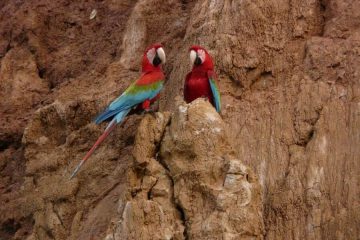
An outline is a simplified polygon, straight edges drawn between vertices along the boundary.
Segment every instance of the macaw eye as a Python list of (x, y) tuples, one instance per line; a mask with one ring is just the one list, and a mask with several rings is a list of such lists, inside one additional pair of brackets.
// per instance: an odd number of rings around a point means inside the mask
[(152, 49), (148, 50), (147, 55), (148, 61), (151, 63), (153, 63), (156, 53), (155, 48), (150, 48)]
[(197, 51), (197, 54), (201, 61), (201, 63), (204, 63), (206, 57), (205, 52), (204, 50), (200, 49)]

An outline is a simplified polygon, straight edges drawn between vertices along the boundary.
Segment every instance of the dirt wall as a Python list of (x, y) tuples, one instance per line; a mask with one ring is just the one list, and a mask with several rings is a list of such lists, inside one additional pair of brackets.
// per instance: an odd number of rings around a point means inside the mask
[[(360, 72), (360, 1), (343, 0), (247, 1), (218, 0), (180, 1), (145, 0), (131, 1), (104, 0), (77, 1), (61, 0), (17, 1), (3, 0), (0, 5), (0, 191), (0, 239), (100, 239), (109, 238), (120, 239), (126, 232), (130, 239), (142, 236), (172, 236), (176, 239), (207, 239), (210, 231), (216, 239), (262, 238), (267, 239), (357, 239), (360, 234), (359, 189), (360, 175), (360, 133)], [(214, 142), (197, 143), (203, 146), (228, 143), (226, 149), (214, 150), (212, 157), (231, 155), (227, 160), (220, 160), (213, 169), (223, 169), (211, 180), (202, 177), (208, 173), (200, 168), (208, 156), (197, 148), (174, 149), (170, 155), (165, 150), (173, 146), (176, 119), (181, 119), (179, 108), (182, 103), (173, 99), (182, 95), (183, 80), (190, 68), (187, 51), (190, 44), (200, 44), (207, 48), (215, 60), (222, 100), (221, 126), (223, 139), (209, 137), (208, 129), (200, 133)], [(139, 75), (140, 57), (146, 46), (154, 42), (164, 43), (168, 61), (164, 68), (167, 79), (160, 101), (160, 112), (167, 120), (163, 120), (163, 129), (143, 129), (144, 121), (158, 121), (160, 116), (131, 115), (99, 149), (75, 180), (67, 181), (70, 172), (104, 128), (90, 122), (104, 107)], [(226, 211), (217, 199), (212, 199), (218, 179), (226, 179), (230, 159), (237, 159), (252, 176), (248, 179), (236, 178), (240, 186), (253, 184), (256, 198), (249, 203), (253, 226), (250, 230), (242, 223), (237, 229), (232, 224), (238, 220), (222, 215)], [(157, 214), (161, 205), (169, 209), (164, 220), (152, 222), (149, 226), (157, 226), (161, 223), (165, 232), (149, 227), (139, 231), (118, 223), (123, 211), (123, 202), (132, 201), (138, 208), (135, 213)], [(212, 219), (210, 212), (194, 216), (201, 201), (222, 221), (218, 226), (210, 221), (207, 229), (196, 216), (202, 219)], [(142, 131), (159, 132), (165, 135), (142, 140), (138, 138)], [(200, 166), (197, 174), (191, 176), (185, 163), (195, 161), (192, 166)], [(193, 181), (178, 182), (172, 175), (180, 172)], [(150, 142), (148, 152), (142, 152), (148, 160), (144, 160), (137, 148)], [(143, 223), (154, 218), (141, 216), (134, 218)], [(191, 123), (195, 128), (188, 138), (196, 139), (197, 124)], [(151, 197), (136, 194), (138, 189), (144, 189)], [(234, 190), (217, 190), (226, 192), (229, 202)], [(233, 210), (240, 216), (245, 210), (241, 206)], [(150, 170), (140, 161), (156, 164)], [(220, 231), (232, 234), (219, 237)], [(90, 17), (92, 11), (96, 9), (96, 17)], [(209, 125), (213, 130), (220, 126)]]

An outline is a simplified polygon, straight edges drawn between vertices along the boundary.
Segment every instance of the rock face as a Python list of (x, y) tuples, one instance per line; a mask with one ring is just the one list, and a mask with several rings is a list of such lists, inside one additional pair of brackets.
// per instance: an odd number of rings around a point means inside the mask
[[(229, 1), (191, 0), (187, 1), (143, 0), (134, 1), (112, 0), (96, 1), (40, 0), (20, 1), (2, 0), (0, 4), (0, 203), (0, 239), (119, 239), (126, 238), (221, 239), (257, 238), (272, 239), (357, 239), (360, 234), (360, 147), (360, 79), (360, 0)], [(168, 61), (164, 68), (167, 80), (160, 102), (160, 113), (154, 116), (130, 116), (97, 151), (74, 181), (67, 181), (69, 173), (105, 127), (92, 125), (91, 120), (138, 75), (140, 56), (147, 45), (154, 42), (164, 43)], [(222, 119), (203, 101), (187, 107), (173, 100), (182, 94), (183, 81), (189, 68), (187, 50), (191, 44), (202, 44), (214, 57), (222, 96)], [(89, 18), (94, 9), (98, 14)]]
[(155, 117), (148, 115), (144, 118), (139, 127), (135, 142), (134, 153), (135, 164), (129, 175), (130, 192), (127, 200), (118, 204), (122, 212), (113, 231), (105, 239), (263, 239), (263, 224), (261, 190), (260, 185), (254, 173), (239, 160), (235, 158), (231, 145), (226, 137), (225, 124), (212, 106), (207, 102), (200, 100), (190, 105), (180, 105), (169, 126), (165, 129), (170, 120), (169, 114), (158, 113)]
[(164, 168), (158, 160), (158, 150), (166, 127), (170, 120), (170, 113), (156, 113), (156, 116), (146, 115), (140, 124), (137, 132), (133, 154), (134, 158), (134, 164), (128, 175), (129, 191), (126, 199), (119, 203), (120, 214), (116, 220), (113, 229), (110, 229), (106, 239), (183, 239), (184, 226), (181, 217), (181, 212), (178, 210), (174, 200), (174, 192), (172, 179), (166, 168)]
[(0, 122), (0, 138), (2, 139), (1, 148), (5, 148), (13, 142), (19, 141), (21, 138), (21, 133), (27, 123), (26, 119), (29, 117), (29, 113), (38, 106), (42, 99), (48, 92), (48, 86), (46, 82), (39, 77), (36, 63), (33, 55), (26, 48), (14, 48), (9, 51), (4, 58), (2, 58), (0, 70), (0, 106), (2, 118)]
[(90, 114), (97, 111), (93, 102), (80, 102), (67, 105), (59, 101), (40, 109), (36, 112), (25, 130), (22, 143), (25, 147), (25, 153), (26, 165), (24, 183), (21, 192), (24, 197), (17, 203), (21, 205), (20, 215), (27, 216), (31, 215), (34, 222), (33, 229), (29, 239), (88, 239), (101, 237), (105, 232), (110, 221), (116, 214), (117, 201), (124, 193), (127, 188), (125, 187), (126, 177), (125, 172), (130, 162), (133, 134), (136, 130), (136, 123), (135, 119), (116, 129), (106, 145), (100, 147), (92, 159), (76, 179), (69, 181), (69, 175), (83, 155), (90, 147), (103, 130), (91, 123), (79, 128), (78, 122), (73, 120), (80, 105), (81, 114)]
[(263, 233), (262, 202), (260, 185), (256, 176), (251, 170), (235, 157), (231, 144), (226, 135), (226, 126), (211, 104), (199, 99), (188, 106), (180, 105), (174, 116), (161, 144), (160, 153), (160, 160), (169, 172), (174, 185), (174, 198), (182, 212), (185, 223), (185, 238), (194, 239), (262, 239)]

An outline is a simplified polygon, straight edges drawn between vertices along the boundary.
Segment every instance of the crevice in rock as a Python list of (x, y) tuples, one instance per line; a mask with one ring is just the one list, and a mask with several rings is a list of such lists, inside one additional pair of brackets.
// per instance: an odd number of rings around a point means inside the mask
[(245, 87), (241, 81), (234, 78), (232, 75), (228, 74), (229, 79), (238, 87), (242, 89), (245, 88)]
[(1, 232), (3, 232), (7, 234), (8, 235), (14, 235), (17, 231), (17, 230), (21, 228), (21, 224), (13, 219), (9, 219), (2, 223), (1, 228)]
[(7, 42), (5, 51), (3, 55), (0, 55), (0, 60), (13, 48), (12, 45), (12, 38), (13, 30), (11, 29), (8, 34), (8, 40)]
[(45, 233), (50, 239), (55, 239), (54, 235), (53, 234), (49, 228), (46, 228), (42, 226), (39, 226)]
[(37, 67), (38, 74), (41, 79), (44, 79), (46, 73), (46, 69), (38, 66)]
[(6, 55), (6, 53), (10, 51), (12, 48), (10, 44), (12, 43), (10, 42), (9, 42), (6, 48), (5, 53), (2, 57)]
[(136, 197), (139, 192), (141, 192), (141, 188), (135, 188), (137, 189), (133, 189), (131, 192), (131, 197), (134, 198)]
[(321, 108), (316, 110), (317, 116), (316, 118), (309, 121), (309, 123), (312, 127), (311, 131), (309, 132), (306, 140), (305, 141), (304, 146), (306, 147), (308, 143), (312, 140), (315, 134), (315, 127), (321, 116), (322, 111), (323, 109), (323, 105)]
[(185, 240), (188, 240), (189, 238), (187, 226), (186, 221), (186, 216), (184, 210), (180, 205), (181, 204), (177, 204), (176, 201), (174, 201), (176, 208), (179, 212), (180, 214), (180, 218), (184, 227), (183, 235)]
[(171, 186), (173, 195), (171, 199), (171, 200), (179, 213), (180, 219), (184, 228), (183, 235), (185, 240), (188, 240), (189, 238), (188, 229), (186, 221), (186, 216), (185, 211), (179, 202), (176, 200), (174, 192), (174, 182), (173, 178), (169, 173), (168, 175), (171, 181)]
[[(165, 130), (163, 131), (159, 141), (156, 146), (156, 151), (155, 158), (161, 165), (166, 171), (167, 175), (171, 181), (171, 191), (172, 193), (171, 200), (174, 205), (179, 213), (179, 214), (182, 224), (184, 227), (183, 235), (185, 240), (188, 240), (189, 238), (188, 234), (188, 230), (186, 222), (186, 217), (184, 209), (181, 206), (176, 199), (174, 191), (174, 180), (172, 175), (171, 174), (169, 167), (161, 157), (159, 153), (161, 144), (165, 135), (166, 130), (171, 123), (171, 117), (170, 119), (165, 127)], [(149, 193), (151, 194), (152, 189), (156, 184), (158, 180), (159, 179), (157, 179), (154, 185), (153, 185), (148, 193), (148, 199), (150, 199)]]
[(308, 134), (308, 135), (305, 139), (301, 139), (296, 142), (295, 144), (302, 147), (306, 148), (309, 142), (313, 139), (315, 131), (314, 127), (312, 127), (312, 128)]
[(263, 71), (260, 76), (261, 77), (273, 77), (272, 71)]
[(256, 67), (245, 67), (245, 71), (248, 73), (258, 68)]
[(58, 212), (55, 208), (54, 204), (52, 207), (52, 209), (53, 211), (59, 220), (62, 227), (65, 228), (64, 224), (61, 218), (61, 217)]
[[(313, 118), (303, 119), (298, 120), (297, 117), (298, 117), (298, 113), (294, 112), (293, 115), (294, 113), (293, 127), (297, 136), (297, 140), (295, 140), (295, 144), (302, 147), (307, 147), (308, 143), (312, 140), (315, 135), (316, 130), (316, 126), (322, 114), (323, 109), (325, 104), (326, 104), (327, 100), (320, 106), (312, 110), (316, 112), (316, 117)], [(307, 132), (305, 137), (303, 136), (302, 136), (301, 132), (298, 128), (298, 127), (301, 123), (305, 123), (311, 126), (311, 129)]]
[(11, 146), (12, 142), (13, 141), (9, 140), (5, 139), (7, 140), (0, 140), (0, 152), (4, 151), (5, 150)]
[(1, 152), (11, 147), (13, 147), (16, 149), (20, 148), (21, 147), (21, 143), (22, 133), (20, 134), (16, 134), (10, 135), (6, 134), (1, 140), (0, 138), (0, 152)]
[(16, 235), (18, 240), (19, 239), (25, 239), (32, 231), (34, 224), (33, 215), (28, 216), (16, 219), (11, 218), (7, 219), (3, 219), (6, 220), (0, 224), (0, 239), (11, 239)]
[(325, 1), (327, 0), (320, 0), (319, 5), (320, 17), (322, 18), (321, 27), (319, 34), (319, 36), (324, 36), (325, 28), (326, 23), (328, 19), (327, 18), (326, 13), (327, 7), (327, 3)]
[(155, 153), (155, 157), (156, 161), (158, 161), (167, 172), (170, 178), (172, 179), (172, 177), (170, 175), (170, 170), (169, 168), (163, 159), (162, 160), (160, 153), (159, 155), (161, 144), (163, 140), (166, 130), (167, 127), (170, 126), (171, 122), (171, 117), (170, 119), (164, 128), (165, 128), (160, 138), (159, 142), (156, 143)]
[(155, 187), (158, 182), (158, 177), (153, 185), (152, 185), (147, 193), (147, 200), (152, 200), (152, 191), (154, 187)]
[(161, 157), (160, 154), (157, 153), (156, 155), (156, 159), (162, 166), (167, 172), (170, 178), (171, 178), (170, 174), (170, 170), (168, 166), (165, 162)]
[(187, 0), (181, 0), (181, 8), (182, 10), (186, 10), (187, 8), (187, 4), (190, 2)]

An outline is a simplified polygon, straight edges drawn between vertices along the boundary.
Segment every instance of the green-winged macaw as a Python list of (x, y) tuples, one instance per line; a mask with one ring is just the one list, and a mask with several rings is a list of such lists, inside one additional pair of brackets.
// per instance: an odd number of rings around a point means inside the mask
[(192, 66), (192, 71), (187, 74), (184, 85), (184, 99), (188, 104), (198, 98), (203, 97), (207, 98), (212, 104), (215, 108), (217, 112), (221, 112), (221, 107), (220, 94), (219, 90), (216, 84), (216, 75), (214, 71), (214, 65), (211, 57), (208, 53), (203, 47), (194, 45), (189, 49), (190, 53), (190, 59)]
[(134, 82), (99, 115), (98, 115), (94, 123), (99, 124), (109, 119), (110, 121), (103, 134), (98, 139), (79, 164), (75, 169), (70, 178), (70, 179), (74, 177), (82, 166), (92, 154), (99, 145), (109, 134), (113, 130), (117, 124), (121, 123), (122, 121), (131, 110), (136, 108), (146, 110), (146, 111), (150, 109), (150, 104), (158, 98), (160, 92), (163, 87), (165, 77), (160, 64), (164, 64), (166, 60), (166, 56), (162, 44), (154, 44), (146, 49), (142, 61), (142, 73), (139, 79)]

